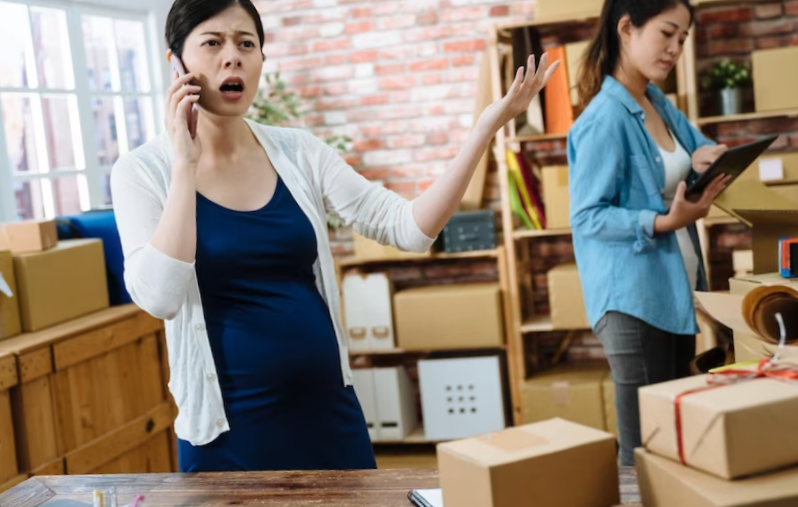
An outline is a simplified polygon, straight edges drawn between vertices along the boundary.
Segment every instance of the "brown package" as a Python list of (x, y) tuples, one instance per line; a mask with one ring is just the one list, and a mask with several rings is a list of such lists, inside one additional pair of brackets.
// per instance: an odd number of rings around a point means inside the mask
[(441, 486), (445, 507), (516, 507), (533, 504), (537, 507), (610, 507), (620, 503), (615, 439), (612, 435), (560, 419), (511, 428), (488, 435), (441, 444), (437, 447)]
[[(0, 277), (2, 277), (0, 291), (0, 339), (10, 338), (17, 335), (21, 332), (21, 325), (16, 280), (12, 255), (7, 251), (0, 251)], [(5, 288), (11, 293), (10, 298), (5, 292)]]
[(58, 242), (57, 231), (55, 220), (48, 220), (40, 221), (33, 220), (27, 221), (0, 224), (0, 250), (9, 250), (14, 254), (30, 252), (37, 252), (47, 250), (56, 246)]
[(560, 366), (532, 377), (522, 385), (523, 407), (523, 422), (535, 422), (557, 417), (600, 430), (606, 430), (602, 384), (607, 372), (606, 366), (597, 367), (589, 366)]
[(684, 466), (641, 449), (636, 449), (635, 454), (638, 479), (643, 504), (647, 507), (794, 507), (798, 504), (798, 469), (794, 468), (771, 474), (733, 481), (727, 481)]

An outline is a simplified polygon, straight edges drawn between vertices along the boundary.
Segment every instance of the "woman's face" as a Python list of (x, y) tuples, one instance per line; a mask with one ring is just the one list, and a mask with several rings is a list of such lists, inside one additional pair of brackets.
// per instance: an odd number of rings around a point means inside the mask
[(199, 105), (212, 114), (220, 116), (243, 116), (248, 110), (256, 94), (260, 81), (263, 64), (262, 50), (253, 20), (245, 10), (239, 6), (233, 6), (214, 17), (197, 26), (191, 33), (185, 43), (182, 60), (187, 71), (194, 74), (194, 82), (201, 87)]
[(650, 20), (639, 28), (633, 26), (627, 21), (628, 25), (624, 27), (624, 21), (619, 25), (620, 35), (628, 61), (649, 80), (655, 82), (662, 82), (667, 78), (682, 54), (684, 41), (687, 37), (690, 26), (690, 14), (686, 6), (680, 3), (675, 7), (665, 11)]

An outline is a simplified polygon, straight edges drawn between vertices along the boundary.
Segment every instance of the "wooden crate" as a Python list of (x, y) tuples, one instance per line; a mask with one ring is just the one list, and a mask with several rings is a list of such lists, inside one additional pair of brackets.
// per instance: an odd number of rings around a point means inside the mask
[(27, 334), (0, 343), (0, 351), (13, 352), (19, 367), (19, 384), (11, 390), (19, 468), (32, 476), (57, 473), (86, 474), (107, 470), (129, 473), (140, 473), (157, 470), (165, 472), (176, 471), (171, 428), (175, 413), (174, 406), (166, 388), (166, 364), (162, 322), (151, 317), (133, 305), (108, 309), (40, 332)]
[(11, 405), (10, 389), (18, 384), (18, 377), (16, 359), (12, 354), (0, 354), (0, 492), (7, 490), (26, 479), (26, 475), (20, 473), (17, 461), (15, 435)]

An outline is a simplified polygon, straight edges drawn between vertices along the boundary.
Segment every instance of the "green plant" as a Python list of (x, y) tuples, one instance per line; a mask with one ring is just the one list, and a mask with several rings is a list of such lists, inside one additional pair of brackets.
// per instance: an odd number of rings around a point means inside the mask
[(704, 88), (710, 90), (716, 90), (740, 88), (745, 88), (751, 86), (752, 82), (751, 72), (748, 67), (737, 63), (728, 58), (725, 58), (710, 69), (704, 80)]
[[(265, 74), (265, 85), (259, 89), (247, 117), (252, 120), (266, 125), (286, 127), (301, 127), (301, 120), (307, 112), (307, 106), (299, 95), (289, 89), (288, 85), (282, 78), (279, 71), (272, 74)], [(345, 135), (330, 135), (324, 139), (324, 142), (342, 153), (346, 151), (352, 139)], [(341, 227), (342, 223), (339, 218), (328, 214), (327, 223), (330, 229), (335, 230)]]

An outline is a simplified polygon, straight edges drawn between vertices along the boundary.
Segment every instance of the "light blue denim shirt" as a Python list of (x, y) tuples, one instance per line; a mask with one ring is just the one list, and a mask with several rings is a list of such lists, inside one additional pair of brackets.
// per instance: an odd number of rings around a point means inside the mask
[[(568, 138), (570, 211), (574, 247), (588, 318), (594, 327), (607, 311), (617, 311), (636, 317), (659, 329), (676, 334), (694, 334), (698, 331), (691, 289), (675, 233), (654, 234), (654, 222), (656, 215), (668, 213), (664, 200), (665, 168), (657, 145), (645, 127), (645, 112), (621, 83), (611, 77), (606, 77), (600, 91), (571, 128)], [(690, 154), (703, 145), (714, 144), (702, 135), (656, 86), (649, 85), (647, 94), (666, 124)], [(696, 228), (693, 224), (689, 230), (699, 261), (698, 290), (707, 290), (706, 278)], [(691, 171), (688, 184), (698, 176)]]

